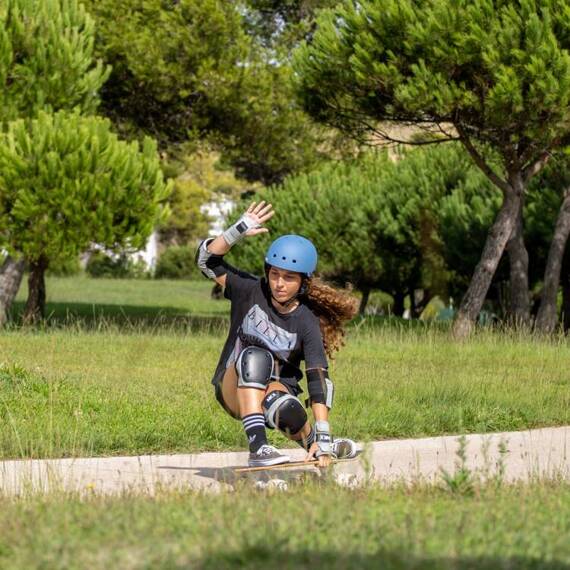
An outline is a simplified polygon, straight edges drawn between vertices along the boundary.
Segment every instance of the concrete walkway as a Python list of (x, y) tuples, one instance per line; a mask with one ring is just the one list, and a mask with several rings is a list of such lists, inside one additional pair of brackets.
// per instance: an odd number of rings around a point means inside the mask
[[(232, 489), (240, 481), (250, 481), (261, 487), (274, 484), (275, 480), (286, 481), (299, 477), (322, 476), (321, 472), (313, 467), (281, 469), (266, 472), (237, 475), (232, 468), (247, 465), (247, 452), (86, 458), (51, 460), (24, 460), (0, 462), (0, 494), (19, 495), (60, 490), (88, 493), (117, 494), (127, 492), (153, 493), (165, 488), (190, 488), (217, 492), (223, 489)], [(515, 432), (466, 436), (466, 465), (485, 479), (501, 473), (504, 481), (529, 480), (533, 478), (563, 478), (570, 481), (570, 426)], [(433, 483), (441, 480), (442, 469), (453, 474), (458, 460), (459, 440), (457, 436), (383, 441), (367, 444), (358, 459), (337, 464), (332, 469), (331, 473), (338, 483), (347, 486), (356, 486), (367, 480), (375, 480), (382, 483), (424, 481)], [(293, 459), (303, 459), (304, 452), (298, 448), (289, 451)]]

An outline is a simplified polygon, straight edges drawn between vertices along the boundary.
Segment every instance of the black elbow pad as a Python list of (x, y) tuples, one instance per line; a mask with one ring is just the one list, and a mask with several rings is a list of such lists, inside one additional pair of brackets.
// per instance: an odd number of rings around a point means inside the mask
[(328, 377), (328, 370), (320, 368), (318, 369), (311, 369), (306, 371), (309, 395), (308, 404), (317, 403), (326, 405), (328, 409), (332, 408), (334, 396), (334, 386), (332, 382)]

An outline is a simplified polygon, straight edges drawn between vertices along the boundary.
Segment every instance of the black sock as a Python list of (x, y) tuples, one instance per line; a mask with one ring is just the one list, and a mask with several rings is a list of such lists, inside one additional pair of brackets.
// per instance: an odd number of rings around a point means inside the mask
[(250, 452), (255, 453), (263, 445), (268, 444), (267, 440), (264, 415), (260, 413), (246, 415), (242, 420), (248, 440)]
[(302, 440), (297, 440), (297, 443), (303, 448), (307, 450), (308, 450), (314, 441), (315, 439), (315, 431), (313, 426), (312, 425), (310, 433), (305, 440), (301, 439)]

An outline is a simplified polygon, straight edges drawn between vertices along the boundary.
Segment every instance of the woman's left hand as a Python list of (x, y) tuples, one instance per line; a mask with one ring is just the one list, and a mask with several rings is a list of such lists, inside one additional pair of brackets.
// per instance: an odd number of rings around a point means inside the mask
[(311, 446), (309, 450), (305, 460), (309, 461), (317, 459), (318, 463), (318, 467), (325, 468), (329, 466), (332, 462), (333, 457), (332, 455), (324, 454), (316, 458), (316, 453), (320, 450), (318, 445), (315, 441)]
[(274, 216), (274, 212), (272, 204), (267, 204), (264, 200), (258, 203), (252, 202), (245, 214), (248, 217), (258, 224), (258, 227), (249, 229), (245, 234), (248, 237), (268, 232), (269, 230), (262, 225)]

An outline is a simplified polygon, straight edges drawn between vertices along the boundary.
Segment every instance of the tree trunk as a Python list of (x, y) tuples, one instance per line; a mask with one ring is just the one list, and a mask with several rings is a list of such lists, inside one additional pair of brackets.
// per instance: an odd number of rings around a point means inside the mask
[(559, 211), (555, 227), (554, 235), (549, 250), (544, 277), (544, 283), (541, 295), (541, 300), (536, 322), (536, 329), (543, 333), (550, 333), (554, 331), (558, 322), (557, 309), (557, 295), (560, 283), (561, 269), (567, 242), (570, 234), (570, 189), (566, 189), (563, 202)]
[(414, 300), (412, 305), (411, 314), (412, 318), (419, 318), (433, 297), (430, 289), (427, 288), (423, 289), (416, 289), (411, 296)]
[(563, 302), (562, 306), (563, 318), (563, 326), (566, 333), (570, 330), (570, 247), (567, 246), (564, 258), (562, 272), (562, 280)]
[(370, 288), (363, 288), (362, 291), (362, 296), (359, 308), (359, 316), (364, 316), (366, 307), (368, 303), (370, 294)]
[(518, 327), (528, 327), (530, 320), (529, 277), (528, 279), (529, 261), (528, 252), (524, 244), (523, 227), (523, 199), (521, 199), (518, 214), (512, 234), (507, 244), (507, 248), (510, 264), (510, 303), (508, 319), (511, 325)]
[(409, 295), (410, 303), (410, 309), (409, 313), (410, 319), (412, 319), (416, 318), (417, 309), (416, 308), (416, 303), (415, 290), (413, 285), (412, 285), (409, 290), (410, 291)]
[(42, 256), (36, 261), (30, 263), (30, 272), (28, 280), (28, 296), (23, 319), (24, 324), (34, 324), (45, 317), (45, 312), (46, 291), (45, 284), (45, 272), (48, 266), (47, 259)]
[(404, 312), (404, 306), (405, 294), (401, 292), (397, 292), (393, 294), (393, 298), (394, 302), (392, 308), (392, 312), (394, 316), (402, 317)]
[(4, 326), (7, 320), (11, 307), (20, 287), (24, 272), (25, 267), (25, 263), (24, 259), (16, 260), (10, 256), (7, 256), (0, 270), (0, 327)]
[(457, 339), (464, 339), (468, 337), (482, 307), (493, 277), (516, 223), (520, 206), (523, 184), (521, 175), (517, 174), (513, 181), (510, 191), (506, 192), (502, 206), (488, 234), (480, 261), (476, 267), (468, 289), (462, 301), (453, 326), (453, 336)]

